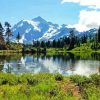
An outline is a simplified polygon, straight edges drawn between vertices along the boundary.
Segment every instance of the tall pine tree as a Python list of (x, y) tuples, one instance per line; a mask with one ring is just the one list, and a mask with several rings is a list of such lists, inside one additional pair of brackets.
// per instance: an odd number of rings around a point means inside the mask
[(5, 34), (7, 36), (6, 40), (8, 45), (10, 42), (10, 38), (12, 35), (11, 28), (10, 30), (11, 25), (7, 22), (5, 22), (6, 31)]
[(74, 30), (71, 30), (69, 34), (70, 42), (69, 46), (69, 50), (73, 49), (76, 41), (74, 40), (76, 40)]
[(99, 26), (98, 33), (98, 37), (97, 35), (98, 39), (99, 44), (100, 42), (100, 28)]
[(0, 49), (4, 49), (5, 47), (5, 41), (3, 36), (4, 34), (3, 35), (4, 29), (4, 27), (3, 29), (1, 22), (0, 24)]
[(21, 38), (19, 31), (16, 37), (17, 42), (19, 43), (19, 41)]

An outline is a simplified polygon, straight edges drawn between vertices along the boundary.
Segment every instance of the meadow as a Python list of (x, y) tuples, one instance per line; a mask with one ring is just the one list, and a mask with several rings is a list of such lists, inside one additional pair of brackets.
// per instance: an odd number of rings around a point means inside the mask
[(33, 74), (26, 74), (18, 75), (6, 73), (0, 73), (0, 100), (99, 100), (100, 96), (100, 75), (96, 74), (92, 75), (89, 77), (76, 75), (72, 76), (64, 76), (58, 73), (56, 74), (45, 73)]

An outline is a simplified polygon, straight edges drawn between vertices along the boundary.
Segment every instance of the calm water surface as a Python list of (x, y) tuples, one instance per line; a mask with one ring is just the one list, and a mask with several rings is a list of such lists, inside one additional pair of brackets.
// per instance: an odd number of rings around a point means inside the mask
[(95, 56), (94, 54), (89, 56), (90, 57), (83, 57), (76, 55), (78, 56), (72, 55), (74, 54), (61, 55), (57, 55), (49, 56), (43, 55), (39, 56), (33, 55), (23, 55), (23, 56), (19, 54), (14, 54), (16, 55), (0, 56), (0, 70), (3, 72), (19, 74), (24, 73), (35, 73), (44, 72), (55, 73), (59, 73), (65, 75), (72, 75), (76, 74), (83, 75), (87, 75), (87, 76), (94, 73), (99, 73), (100, 71), (100, 63), (99, 56), (96, 54)]

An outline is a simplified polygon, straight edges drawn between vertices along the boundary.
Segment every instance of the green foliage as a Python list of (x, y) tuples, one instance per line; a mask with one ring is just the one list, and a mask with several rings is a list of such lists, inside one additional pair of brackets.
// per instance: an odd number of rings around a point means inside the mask
[(19, 31), (16, 37), (17, 42), (19, 43), (19, 41), (21, 38)]
[(63, 76), (61, 74), (57, 73), (55, 76), (55, 80), (58, 81), (62, 81), (63, 80)]
[(94, 74), (89, 77), (81, 76), (77, 75), (73, 76), (70, 77), (73, 82), (77, 83), (77, 84), (80, 88), (81, 93), (84, 99), (87, 100), (99, 100), (100, 96), (100, 74)]
[(100, 74), (96, 75), (98, 74), (94, 74), (90, 76), (93, 84), (97, 85), (95, 86), (100, 86)]
[(6, 41), (8, 45), (10, 42), (10, 38), (12, 35), (11, 28), (9, 27), (11, 27), (10, 23), (6, 22), (5, 21), (6, 33), (5, 31), (6, 37)]
[(85, 52), (92, 52), (91, 45), (92, 44), (84, 43), (86, 44), (81, 44), (80, 47), (77, 47), (72, 50), (72, 51)]
[(98, 42), (100, 43), (100, 27), (99, 27), (97, 35)]
[[(55, 76), (57, 75), (53, 75), (48, 73), (42, 73), (34, 75), (32, 74), (28, 74), (16, 75), (10, 74), (0, 73), (0, 100), (21, 100), (19, 99), (24, 100), (78, 100), (74, 98), (76, 98), (76, 97), (72, 95), (71, 91), (70, 91), (67, 93), (66, 94), (62, 88), (61, 90), (61, 87), (58, 82), (58, 81), (55, 80)], [(61, 74), (60, 77), (62, 77)], [(61, 82), (60, 80), (59, 82)]]
[(17, 50), (22, 51), (23, 45), (22, 44), (10, 43), (9, 45), (9, 49), (12, 50)]
[(0, 49), (3, 50), (1, 49), (6, 49), (4, 38), (3, 34), (4, 36), (4, 29), (1, 23), (0, 24)]
[(96, 85), (92, 84), (86, 84), (88, 85), (84, 87), (84, 93), (83, 97), (87, 100), (99, 100), (100, 98), (100, 85), (98, 88)]
[[(14, 100), (12, 99), (19, 100), (38, 100), (80, 100), (82, 99), (78, 99), (75, 95), (74, 97), (72, 90), (68, 89), (66, 93), (65, 91), (66, 87), (65, 84), (72, 84), (68, 86), (74, 86), (73, 88), (75, 87), (74, 84), (75, 83), (79, 86), (81, 95), (82, 95), (83, 99), (88, 100), (99, 100), (100, 96), (100, 75), (96, 74), (92, 75), (89, 77), (82, 76), (76, 75), (68, 77), (67, 78), (59, 74), (51, 75), (53, 74), (45, 73), (40, 73), (35, 75), (31, 74), (26, 74), (18, 75), (10, 74), (0, 73), (0, 100), (8, 99), (9, 100)], [(72, 83), (70, 82), (73, 81), (74, 83)], [(71, 88), (73, 87), (69, 87), (67, 88)], [(68, 81), (70, 79), (71, 81)]]
[(11, 74), (5, 74), (1, 73), (0, 76), (0, 85), (6, 85), (7, 84), (12, 85), (16, 85), (17, 83), (17, 77), (15, 75)]
[(84, 86), (82, 85), (87, 84), (91, 81), (91, 79), (86, 77), (86, 76), (75, 75), (70, 77), (71, 79), (72, 80), (80, 86)]

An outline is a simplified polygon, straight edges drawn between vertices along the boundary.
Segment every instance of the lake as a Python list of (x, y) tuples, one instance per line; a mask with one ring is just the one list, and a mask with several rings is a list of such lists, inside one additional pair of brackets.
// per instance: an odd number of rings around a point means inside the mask
[(100, 72), (100, 54), (95, 54), (97, 53), (92, 54), (88, 54), (88, 55), (84, 53), (85, 54), (74, 54), (76, 55), (69, 53), (68, 54), (64, 55), (66, 54), (47, 55), (38, 55), (34, 54), (36, 55), (26, 54), (25, 55), (19, 54), (1, 55), (0, 58), (0, 71), (7, 73), (13, 73), (17, 74), (26, 73), (37, 73), (44, 72), (55, 73), (59, 73), (65, 75), (75, 75), (73, 74), (85, 75), (87, 76), (91, 74), (98, 73)]

